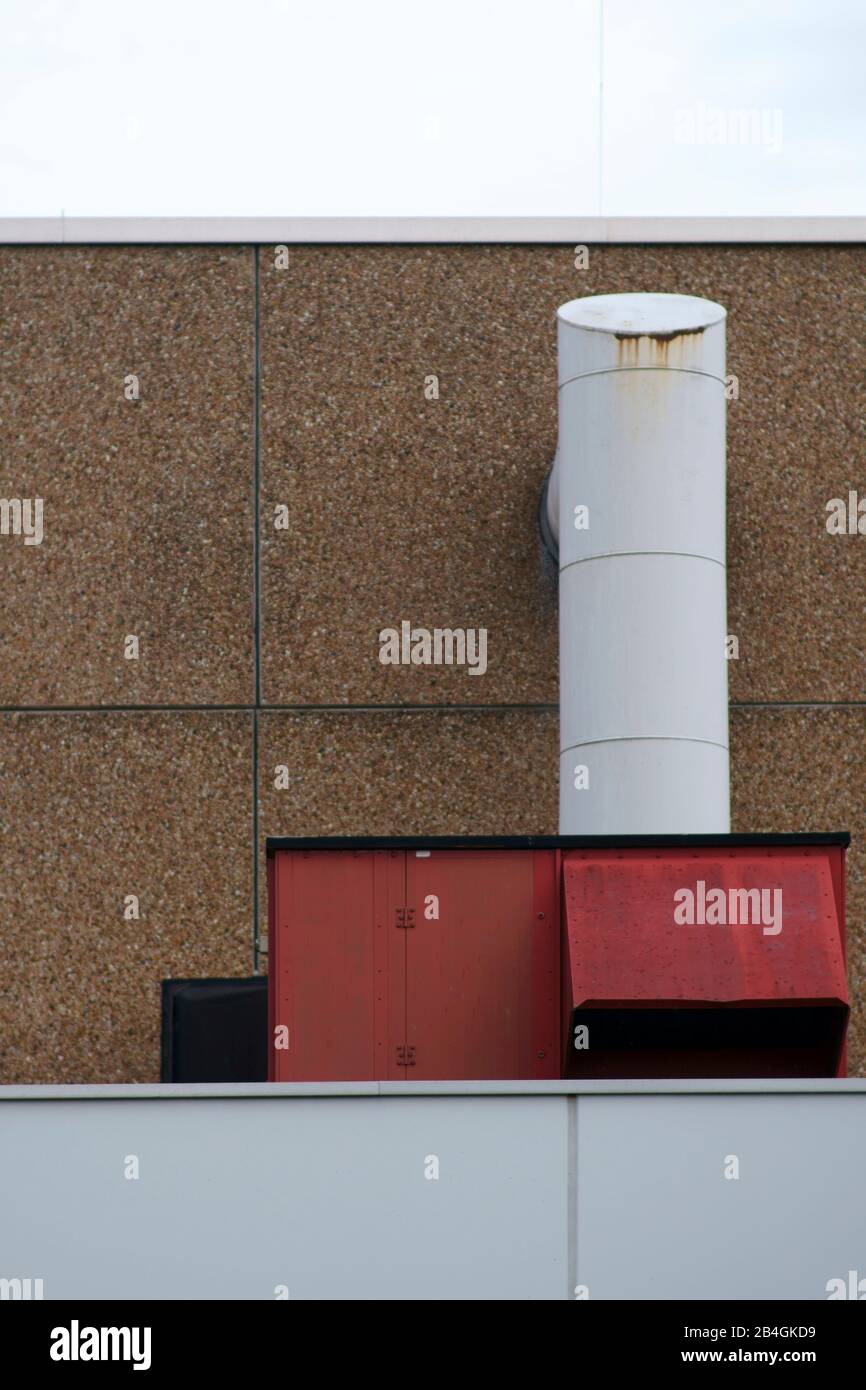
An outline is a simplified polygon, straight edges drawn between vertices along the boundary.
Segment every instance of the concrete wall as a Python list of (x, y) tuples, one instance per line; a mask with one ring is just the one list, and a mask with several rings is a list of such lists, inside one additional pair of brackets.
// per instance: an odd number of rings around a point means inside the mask
[(866, 1147), (866, 1085), (862, 1082), (819, 1084), (754, 1083), (486, 1084), (128, 1088), (13, 1088), (0, 1094), (1, 1224), (0, 1279), (42, 1280), (42, 1297), (145, 1299), (575, 1299), (827, 1299), (830, 1280), (865, 1279), (866, 1215), (861, 1196)]
[[(577, 272), (569, 246), (292, 247), (288, 270), (276, 269), (272, 247), (0, 247), (0, 496), (45, 498), (43, 544), (0, 535), (4, 595), (0, 641), (0, 1082), (142, 1082), (158, 1078), (159, 981), (165, 976), (249, 974), (255, 965), (256, 896), (263, 914), (265, 834), (527, 833), (556, 831), (556, 578), (536, 539), (537, 496), (556, 441), (554, 309), (576, 295), (647, 289), (705, 295), (729, 308), (728, 362), (741, 394), (729, 407), (729, 625), (741, 652), (730, 672), (734, 830), (850, 830), (849, 911), (853, 1073), (866, 1073), (866, 820), (862, 768), (866, 712), (863, 610), (866, 538), (826, 534), (825, 503), (862, 483), (865, 265), (862, 246), (606, 246), (590, 249), (590, 269)], [(424, 626), (487, 627), (490, 665), (482, 678), (457, 668), (385, 667), (378, 662), (378, 631), (405, 618)], [(126, 635), (140, 637), (139, 660), (124, 659)], [(125, 898), (139, 898), (140, 919), (124, 919)], [(139, 377), (139, 400), (124, 398), (127, 375)], [(278, 505), (289, 507), (289, 529), (273, 527)], [(425, 398), (425, 378), (437, 375), (439, 399)], [(275, 789), (276, 767), (289, 768), (289, 788)]]

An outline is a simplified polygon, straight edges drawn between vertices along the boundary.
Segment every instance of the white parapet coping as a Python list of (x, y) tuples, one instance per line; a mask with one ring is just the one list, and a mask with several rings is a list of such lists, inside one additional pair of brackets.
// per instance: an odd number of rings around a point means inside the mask
[(75, 217), (0, 218), (0, 244), (80, 244), (532, 244), (658, 244), (853, 243), (866, 242), (866, 216), (742, 217)]
[(513, 1096), (592, 1096), (755, 1095), (866, 1094), (866, 1078), (810, 1078), (726, 1079), (668, 1080), (645, 1079), (572, 1081), (566, 1080), (533, 1081), (528, 1080), (332, 1082), (184, 1083), (65, 1085), (0, 1085), (0, 1101), (197, 1100), (314, 1098), (332, 1098), (452, 1096), (490, 1097)]

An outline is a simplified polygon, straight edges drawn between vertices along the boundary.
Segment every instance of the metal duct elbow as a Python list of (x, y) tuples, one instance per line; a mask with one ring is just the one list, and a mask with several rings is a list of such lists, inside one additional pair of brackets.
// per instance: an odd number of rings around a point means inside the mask
[(560, 621), (560, 832), (566, 834), (722, 833), (729, 831), (729, 773), (726, 632), (725, 501), (725, 309), (704, 299), (664, 294), (603, 295), (573, 301), (558, 309), (559, 430), (557, 452), (542, 502), (542, 530), (549, 545), (558, 546)]

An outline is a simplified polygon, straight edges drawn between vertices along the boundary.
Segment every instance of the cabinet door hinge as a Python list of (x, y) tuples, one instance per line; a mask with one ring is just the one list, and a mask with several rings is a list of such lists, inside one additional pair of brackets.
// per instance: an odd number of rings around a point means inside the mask
[(398, 1064), (406, 1066), (414, 1066), (416, 1050), (415, 1046), (401, 1045), (396, 1046), (396, 1059)]
[(407, 907), (399, 907), (395, 909), (395, 924), (398, 928), (402, 928), (406, 929), (415, 927), (414, 919), (415, 909)]

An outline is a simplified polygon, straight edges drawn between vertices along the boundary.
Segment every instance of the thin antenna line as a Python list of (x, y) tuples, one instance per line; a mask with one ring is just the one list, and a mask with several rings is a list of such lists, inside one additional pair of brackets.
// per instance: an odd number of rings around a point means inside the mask
[(604, 148), (604, 102), (603, 98), (604, 88), (604, 0), (599, 0), (599, 73), (598, 96), (599, 132), (598, 174), (598, 213), (599, 217), (603, 216), (603, 170)]

